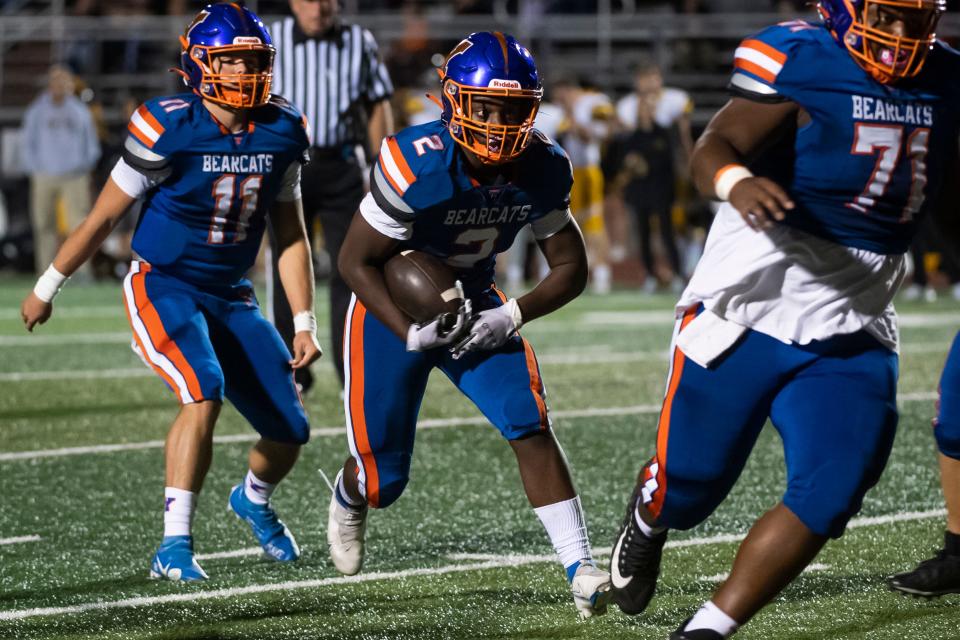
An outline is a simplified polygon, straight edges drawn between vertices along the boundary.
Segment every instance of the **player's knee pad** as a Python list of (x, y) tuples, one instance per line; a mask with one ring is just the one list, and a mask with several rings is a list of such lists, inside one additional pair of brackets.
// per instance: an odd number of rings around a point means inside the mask
[(497, 426), (505, 438), (510, 441), (519, 440), (546, 431), (546, 419), (540, 415), (540, 411), (530, 390), (508, 393), (502, 399), (502, 410), (503, 420), (498, 422)]
[(809, 478), (807, 482), (790, 483), (782, 501), (813, 533), (838, 539), (843, 533), (849, 520), (860, 510), (865, 494), (878, 481), (886, 461), (885, 457), (881, 460), (869, 461), (861, 465), (851, 464), (850, 460), (836, 460), (825, 462), (817, 471), (816, 477)]
[(302, 406), (294, 406), (283, 410), (257, 417), (256, 421), (248, 416), (257, 432), (264, 438), (285, 444), (304, 445), (309, 441), (310, 433), (310, 428), (308, 420)]
[(659, 463), (653, 459), (644, 470), (642, 477), (644, 481), (643, 489), (648, 509), (661, 525), (672, 529), (685, 530), (693, 528), (707, 519), (725, 498), (732, 484), (719, 469), (710, 474), (704, 467), (698, 470), (694, 467), (675, 464), (663, 472), (659, 467)]
[[(960, 459), (960, 394), (952, 391), (952, 386), (944, 383), (954, 382), (951, 380), (941, 382), (940, 402), (934, 434), (939, 451), (944, 455), (953, 459)], [(947, 360), (949, 368), (951, 360)], [(946, 369), (944, 376), (946, 380)]]
[(377, 453), (375, 456), (376, 472), (374, 476), (371, 469), (365, 467), (365, 490), (369, 506), (376, 508), (385, 508), (393, 504), (403, 493), (408, 483), (411, 457), (408, 453)]
[(204, 363), (194, 366), (193, 370), (199, 384), (202, 397), (197, 400), (209, 400), (218, 402), (222, 402), (224, 396), (225, 382), (223, 371), (217, 363)]
[(938, 421), (934, 429), (934, 434), (939, 451), (945, 456), (953, 459), (960, 460), (960, 419), (944, 419), (942, 416)]

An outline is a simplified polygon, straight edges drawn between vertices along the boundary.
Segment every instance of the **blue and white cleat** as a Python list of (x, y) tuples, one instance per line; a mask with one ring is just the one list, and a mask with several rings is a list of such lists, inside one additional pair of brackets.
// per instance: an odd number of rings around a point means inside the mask
[(275, 512), (269, 504), (261, 505), (251, 502), (245, 495), (243, 484), (234, 486), (230, 494), (228, 506), (240, 519), (246, 521), (250, 526), (255, 537), (262, 547), (267, 558), (280, 562), (291, 562), (297, 560), (300, 555), (300, 550), (293, 536), (287, 527), (278, 518)]
[(608, 604), (612, 596), (610, 574), (588, 563), (584, 563), (578, 567), (570, 583), (571, 590), (578, 613), (581, 619), (604, 615), (607, 611)]
[(152, 559), (149, 577), (153, 579), (165, 579), (176, 582), (180, 581), (187, 582), (204, 580), (209, 577), (197, 562), (194, 556), (192, 536), (166, 536)]

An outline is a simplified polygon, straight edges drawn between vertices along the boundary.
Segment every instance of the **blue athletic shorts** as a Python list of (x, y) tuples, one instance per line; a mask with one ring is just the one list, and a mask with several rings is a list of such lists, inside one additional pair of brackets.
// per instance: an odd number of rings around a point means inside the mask
[(134, 261), (123, 285), (125, 306), (134, 336), (133, 349), (167, 384), (182, 404), (209, 400), (221, 402), (224, 394), (263, 437), (280, 442), (305, 443), (309, 436), (309, 425), (289, 364), (291, 355), (274, 327), (261, 315), (251, 284), (245, 280), (236, 285), (202, 289), (153, 269), (147, 262)]
[[(649, 509), (662, 525), (683, 530), (697, 525), (712, 513), (733, 487), (768, 417), (782, 438), (787, 470), (787, 487), (782, 501), (813, 533), (840, 537), (849, 519), (860, 509), (865, 492), (877, 482), (890, 453), (898, 419), (896, 406), (897, 356), (863, 331), (801, 346), (788, 344), (749, 329), (736, 345), (708, 368), (701, 367), (674, 347), (666, 392), (659, 420), (655, 455), (642, 470), (642, 494)], [(690, 310), (678, 324), (679, 333), (697, 313)]]
[[(499, 349), (472, 353), (455, 361), (446, 349), (440, 348), (424, 352), (408, 352), (403, 341), (381, 322), (354, 296), (349, 307), (345, 335), (345, 406), (349, 447), (357, 463), (360, 483), (371, 507), (385, 507), (399, 497), (408, 480), (418, 414), (430, 372), (437, 367), (468, 397), (509, 441), (550, 429), (544, 388), (535, 354), (526, 339), (515, 336)], [(475, 311), (503, 305), (503, 296), (495, 289), (490, 289), (473, 301)]]

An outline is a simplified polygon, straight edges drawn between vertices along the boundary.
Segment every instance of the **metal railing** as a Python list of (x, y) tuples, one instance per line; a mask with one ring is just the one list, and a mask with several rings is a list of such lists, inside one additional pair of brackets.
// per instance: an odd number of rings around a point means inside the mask
[[(615, 15), (604, 2), (606, 10), (593, 15), (545, 15), (535, 19), (507, 14), (502, 7), (491, 16), (463, 16), (425, 13), (427, 32), (437, 47), (445, 47), (473, 31), (497, 29), (509, 31), (534, 48), (540, 66), (549, 72), (559, 69), (586, 74), (601, 88), (612, 92), (629, 86), (630, 63), (648, 54), (668, 68), (667, 81), (694, 90), (722, 92), (734, 45), (744, 36), (785, 19), (782, 15), (763, 13), (696, 15), (626, 11)], [(4, 15), (0, 21), (0, 93), (17, 86), (40, 88), (37, 70), (21, 72), (8, 69), (4, 77), (4, 57), (10, 55), (12, 46), (28, 43), (49, 43), (49, 63), (62, 60), (68, 49), (75, 44), (123, 41), (133, 38), (169, 50), (171, 60), (175, 59), (177, 38), (185, 24), (184, 16), (118, 16), (92, 17), (63, 15), (63, 0), (51, 0), (51, 15)], [(126, 83), (153, 93), (177, 88), (174, 76), (167, 77), (165, 66), (159, 66), (153, 71), (135, 75), (102, 74), (87, 79), (95, 89), (122, 89)], [(359, 22), (371, 30), (386, 53), (403, 39), (406, 24), (396, 12), (345, 16), (346, 20)], [(671, 55), (680, 41), (688, 43), (710, 43), (717, 57), (713, 68), (691, 70), (681, 74), (670, 74)], [(24, 105), (12, 103), (0, 94), (0, 124), (18, 122)], [(940, 34), (948, 38), (960, 38), (960, 16), (950, 13), (941, 22)], [(268, 24), (280, 16), (263, 16)], [(108, 119), (117, 115), (108, 109)]]

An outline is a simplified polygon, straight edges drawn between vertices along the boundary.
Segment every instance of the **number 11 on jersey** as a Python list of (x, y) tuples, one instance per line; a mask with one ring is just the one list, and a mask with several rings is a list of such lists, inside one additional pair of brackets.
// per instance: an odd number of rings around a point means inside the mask
[(235, 233), (231, 243), (239, 243), (246, 238), (250, 219), (257, 208), (259, 200), (259, 193), (263, 180), (263, 175), (250, 175), (241, 180), (237, 187), (237, 174), (224, 174), (214, 182), (212, 192), (214, 203), (214, 210), (211, 216), (211, 223), (208, 234), (208, 244), (225, 244), (225, 227), (232, 222), (235, 226)]

